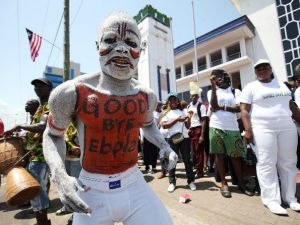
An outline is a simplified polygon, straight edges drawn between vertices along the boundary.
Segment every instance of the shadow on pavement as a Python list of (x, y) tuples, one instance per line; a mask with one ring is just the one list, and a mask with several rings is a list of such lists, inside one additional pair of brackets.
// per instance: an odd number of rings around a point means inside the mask
[[(27, 219), (31, 219), (35, 217), (34, 213), (31, 207), (29, 206), (25, 208), (19, 207), (13, 207), (8, 205), (4, 202), (2, 202), (1, 201), (0, 206), (1, 211), (5, 212), (12, 211), (16, 211), (16, 213), (14, 216), (14, 218), (18, 220)], [(55, 198), (50, 201), (50, 206), (48, 210), (48, 213), (54, 213), (63, 206), (59, 198)]]
[(15, 207), (13, 207), (6, 204), (8, 203), (4, 202), (1, 202), (0, 205), (0, 210), (4, 212), (13, 211), (18, 209)]
[(20, 219), (18, 220), (22, 219), (22, 220), (26, 219), (30, 219), (35, 218), (35, 214), (33, 212), (31, 208), (27, 209), (26, 209), (19, 212), (15, 214), (14, 218), (16, 219)]
[(153, 181), (154, 179), (154, 177), (153, 176), (145, 175), (144, 174), (144, 178), (147, 183)]

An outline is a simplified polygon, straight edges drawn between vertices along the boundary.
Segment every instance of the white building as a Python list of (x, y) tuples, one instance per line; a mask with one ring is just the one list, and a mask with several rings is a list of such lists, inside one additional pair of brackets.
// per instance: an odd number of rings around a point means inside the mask
[[(275, 76), (280, 80), (285, 81), (294, 75), (294, 66), (300, 63), (300, 0), (230, 0), (242, 15), (238, 18), (196, 38), (197, 60), (198, 68), (196, 68), (194, 46), (194, 39), (173, 49), (173, 42), (171, 26), (171, 18), (159, 12), (149, 4), (135, 16), (142, 38), (142, 50), (138, 66), (138, 80), (155, 91), (159, 100), (165, 100), (169, 91), (175, 91), (179, 93), (181, 99), (190, 100), (189, 85), (191, 81), (198, 81), (203, 90), (203, 96), (206, 97), (206, 93), (210, 86), (209, 77), (213, 69), (223, 69), (230, 73), (233, 87), (242, 89), (249, 82), (255, 80), (253, 65), (259, 58), (266, 58), (270, 60)], [(44, 73), (56, 86), (62, 82), (63, 69), (47, 66)], [(70, 79), (80, 75), (80, 65), (76, 63), (71, 63)]]
[(274, 72), (278, 79), (283, 80), (287, 80), (287, 78), (294, 75), (294, 67), (300, 63), (300, 0), (230, 0), (233, 4), (242, 15), (246, 15), (248, 17), (255, 27), (255, 36), (253, 39), (254, 55), (254, 59), (265, 57), (271, 61)]
[[(51, 81), (54, 87), (56, 87), (63, 82), (63, 68), (61, 68), (50, 66), (46, 66), (44, 73), (44, 77), (45, 77)], [(85, 74), (81, 72), (80, 71), (80, 63), (70, 62), (70, 74), (69, 78), (72, 79), (80, 75)]]
[(293, 69), (300, 61), (300, 0), (232, 0), (233, 4), (243, 16), (197, 38), (196, 37), (198, 61), (198, 70), (196, 70), (194, 55), (194, 44), (193, 40), (182, 45), (174, 49), (177, 85), (177, 91), (181, 93), (181, 98), (189, 101), (189, 82), (199, 80), (200, 86), (204, 91), (204, 97), (206, 96), (206, 92), (210, 87), (210, 83), (208, 78), (212, 70), (222, 68), (231, 74), (232, 82), (232, 86), (236, 88), (241, 88), (249, 82), (254, 80), (255, 76), (252, 64), (261, 58), (265, 58), (269, 59), (272, 65), (275, 76), (280, 80), (284, 81), (293, 76)]
[(209, 77), (213, 69), (218, 69), (222, 68), (231, 74), (232, 86), (236, 88), (240, 88), (250, 81), (255, 79), (252, 68), (253, 48), (251, 47), (252, 41), (255, 35), (255, 29), (253, 25), (245, 15), (228, 23), (197, 38), (196, 37), (198, 61), (198, 71), (195, 67), (194, 48), (194, 41), (192, 40), (174, 49), (175, 59), (177, 86), (177, 91), (183, 95), (180, 97), (188, 101), (190, 97), (189, 88), (189, 83), (193, 81), (199, 81), (200, 85), (204, 92), (204, 98), (210, 86)]
[(155, 92), (159, 100), (165, 100), (170, 90), (175, 91), (176, 89), (174, 58), (173, 43), (171, 27), (171, 19), (165, 15), (159, 12), (150, 5), (148, 5), (143, 9), (134, 17), (138, 24), (141, 35), (142, 50), (138, 66), (138, 79), (141, 83), (150, 88)]

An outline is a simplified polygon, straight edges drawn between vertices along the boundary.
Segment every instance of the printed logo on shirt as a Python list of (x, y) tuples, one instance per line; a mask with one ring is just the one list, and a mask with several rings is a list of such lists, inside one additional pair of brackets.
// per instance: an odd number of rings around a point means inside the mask
[(276, 91), (278, 92), (273, 92), (267, 93), (262, 95), (262, 98), (265, 99), (277, 97), (284, 96), (291, 96), (291, 92), (289, 91)]

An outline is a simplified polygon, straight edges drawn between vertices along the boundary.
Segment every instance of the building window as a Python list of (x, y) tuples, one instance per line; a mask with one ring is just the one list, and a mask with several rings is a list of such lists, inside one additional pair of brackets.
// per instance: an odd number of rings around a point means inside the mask
[(231, 75), (231, 84), (232, 88), (239, 89), (241, 90), (241, 84), (240, 71), (236, 71), (238, 72), (232, 72)]
[(211, 67), (213, 67), (219, 65), (223, 63), (221, 50), (219, 50), (210, 54), (211, 62)]
[(292, 77), (295, 71), (294, 70), (295, 66), (300, 63), (300, 28), (299, 24), (300, 14), (300, 2), (296, 1), (276, 0), (276, 4), (281, 34), (282, 43), (285, 57), (286, 69), (288, 77)]
[(198, 59), (198, 71), (201, 71), (206, 69), (207, 68), (206, 61), (206, 57), (202, 57)]
[(191, 101), (190, 98), (190, 91), (186, 91), (178, 94), (178, 98), (181, 100), (183, 100), (189, 103)]
[(181, 78), (181, 68), (179, 67), (180, 68), (176, 68), (175, 72), (176, 78), (176, 80)]
[(167, 93), (169, 92), (168, 87), (167, 78), (167, 74), (162, 72), (161, 70), (160, 73), (160, 78), (161, 90), (167, 92)]
[(202, 91), (201, 96), (203, 103), (208, 103), (207, 94), (208, 91), (211, 90), (211, 85), (207, 85), (209, 86), (201, 87)]
[(191, 63), (185, 64), (185, 76), (191, 75), (193, 72), (193, 66), (192, 61)]
[(227, 57), (227, 61), (230, 61), (241, 57), (240, 47), (239, 43), (235, 43), (237, 44), (234, 44), (226, 48), (227, 55), (226, 59)]
[(70, 70), (70, 79), (73, 79), (75, 74), (74, 69), (72, 67)]

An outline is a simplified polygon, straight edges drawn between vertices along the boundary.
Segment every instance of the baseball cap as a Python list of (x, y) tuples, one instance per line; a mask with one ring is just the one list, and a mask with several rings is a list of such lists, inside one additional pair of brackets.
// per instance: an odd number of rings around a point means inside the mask
[(173, 96), (177, 98), (178, 97), (176, 92), (170, 92), (168, 95), (167, 99), (168, 99)]
[(43, 83), (51, 88), (53, 88), (53, 85), (51, 81), (46, 78), (42, 77), (44, 78), (38, 78), (31, 81), (31, 84), (34, 85), (39, 82), (42, 83)]
[(254, 64), (253, 68), (254, 66), (254, 69), (258, 66), (262, 64), (269, 64), (270, 66), (270, 61), (266, 59), (260, 59)]

